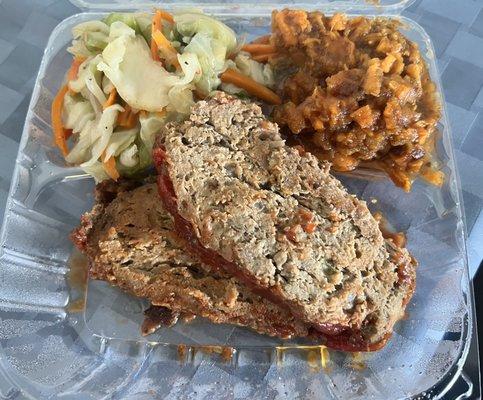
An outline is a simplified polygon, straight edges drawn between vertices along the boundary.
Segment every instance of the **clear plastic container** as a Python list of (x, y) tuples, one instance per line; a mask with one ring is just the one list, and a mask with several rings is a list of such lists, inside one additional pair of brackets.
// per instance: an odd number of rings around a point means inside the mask
[[(379, 352), (355, 356), (333, 351), (326, 352), (300, 341), (288, 343), (254, 334), (245, 329), (211, 324), (200, 320), (187, 324), (181, 323), (143, 339), (139, 333), (143, 302), (99, 282), (86, 282), (78, 270), (78, 262), (71, 258), (73, 247), (67, 235), (78, 223), (80, 215), (92, 206), (93, 181), (78, 169), (68, 167), (53, 146), (50, 124), (50, 105), (72, 58), (64, 51), (71, 39), (70, 29), (79, 22), (101, 18), (103, 13), (82, 13), (66, 19), (52, 33), (40, 69), (24, 129), (2, 229), (0, 267), (0, 398), (69, 399), (119, 398), (136, 399), (165, 398), (269, 398), (364, 399), (437, 398), (443, 395), (459, 376), (469, 347), (472, 322), (472, 300), (470, 295), (459, 184), (452, 152), (448, 120), (445, 111), (440, 124), (442, 135), (439, 151), (447, 178), (442, 190), (416, 181), (411, 193), (404, 193), (389, 181), (376, 176), (368, 181), (346, 176), (341, 178), (350, 191), (365, 199), (373, 209), (382, 211), (397, 229), (407, 231), (409, 249), (419, 261), (417, 290), (408, 307), (406, 319), (400, 322), (387, 346)], [(240, 33), (253, 37), (268, 32), (271, 9), (280, 5), (261, 5), (209, 3), (208, 10)], [(405, 18), (401, 18), (404, 32), (420, 45), (429, 65), (432, 78), (441, 88), (431, 41), (420, 26)], [(318, 7), (321, 11), (348, 10), (369, 15), (377, 13), (380, 9), (357, 3), (356, 9), (344, 2), (334, 5), (330, 2)], [(387, 12), (402, 5), (390, 0), (381, 5)], [(294, 8), (315, 9), (311, 4), (287, 4)], [(177, 6), (168, 3), (162, 6), (169, 10)], [(142, 4), (147, 10), (152, 3)]]

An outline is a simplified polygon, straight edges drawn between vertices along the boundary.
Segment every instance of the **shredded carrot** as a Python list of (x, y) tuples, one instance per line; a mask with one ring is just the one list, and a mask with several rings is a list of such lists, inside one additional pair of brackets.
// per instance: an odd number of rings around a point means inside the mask
[(117, 124), (122, 127), (131, 129), (135, 127), (138, 121), (139, 115), (139, 113), (134, 113), (132, 109), (127, 103), (124, 107), (124, 111), (119, 114), (117, 120)]
[(117, 123), (118, 125), (123, 127), (126, 126), (127, 122), (127, 120), (131, 111), (131, 107), (127, 104), (126, 104), (122, 107), (124, 107), (124, 111), (120, 112), (118, 115), (117, 119)]
[(109, 159), (105, 160), (105, 152), (103, 152), (101, 156), (103, 167), (106, 172), (109, 176), (109, 177), (115, 181), (117, 181), (120, 176), (120, 175), (116, 167), (116, 162), (114, 156), (111, 156)]
[(135, 127), (138, 121), (139, 115), (139, 113), (136, 113), (131, 110), (127, 120), (127, 125), (126, 127), (130, 129)]
[(156, 14), (160, 16), (157, 18), (163, 19), (168, 22), (172, 24), (174, 23), (174, 17), (169, 13), (163, 10), (157, 8), (156, 13)]
[(117, 91), (114, 87), (111, 91), (107, 100), (103, 105), (103, 109), (105, 109), (115, 103), (117, 94)]
[(180, 67), (179, 62), (177, 57), (178, 53), (169, 40), (165, 37), (161, 31), (158, 30), (153, 33), (153, 37), (159, 50), (162, 52), (168, 63), (176, 67)]
[(73, 61), (67, 75), (69, 81), (74, 80), (77, 78), (78, 73), (80, 65), (87, 59), (83, 57), (75, 57), (73, 60)]
[(52, 125), (54, 136), (54, 140), (56, 145), (61, 151), (64, 157), (68, 155), (68, 149), (66, 139), (67, 133), (63, 126), (62, 117), (63, 100), (68, 90), (68, 86), (64, 85), (59, 91), (55, 97), (52, 103), (51, 115)]
[(241, 50), (244, 51), (248, 52), (252, 54), (262, 54), (273, 53), (277, 51), (276, 47), (270, 44), (245, 44), (247, 45), (242, 46)]
[(255, 81), (255, 80), (240, 73), (233, 69), (229, 68), (220, 76), (222, 82), (234, 84), (236, 86), (245, 90), (250, 94), (263, 100), (271, 104), (281, 104), (281, 100), (279, 96), (271, 90)]
[(161, 21), (162, 17), (161, 14), (156, 12), (154, 15), (152, 20), (151, 31), (152, 36), (151, 41), (151, 47), (150, 45), (152, 58), (156, 61), (160, 60), (158, 52), (158, 47), (155, 40), (154, 39), (154, 32), (155, 32), (160, 29)]
[(277, 53), (268, 53), (266, 54), (260, 54), (254, 55), (253, 54), (252, 59), (258, 62), (266, 62), (272, 57), (278, 56), (277, 55)]
[(161, 22), (163, 19), (171, 23), (174, 23), (174, 19), (172, 15), (162, 10), (156, 10), (154, 15), (152, 21), (151, 29), (152, 37), (150, 45), (152, 58), (156, 61), (160, 61), (158, 50), (160, 45), (155, 39), (155, 32), (161, 32)]
[(271, 35), (270, 34), (259, 37), (251, 42), (253, 44), (269, 44)]
[(159, 55), (158, 52), (158, 48), (156, 43), (154, 39), (151, 40), (151, 44), (150, 46), (152, 59), (156, 61), (160, 61)]

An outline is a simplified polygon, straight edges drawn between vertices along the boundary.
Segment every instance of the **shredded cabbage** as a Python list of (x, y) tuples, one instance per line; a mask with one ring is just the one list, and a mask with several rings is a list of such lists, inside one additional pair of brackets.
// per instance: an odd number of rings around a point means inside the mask
[(105, 151), (105, 158), (108, 159), (112, 156), (117, 156), (121, 153), (133, 143), (139, 133), (139, 126), (134, 128), (130, 129), (117, 130), (112, 133)]
[(108, 25), (101, 21), (93, 20), (94, 21), (89, 21), (81, 23), (72, 28), (72, 33), (75, 40), (82, 37), (86, 34), (92, 32), (98, 32), (103, 33), (107, 36), (109, 33), (109, 29)]
[(75, 56), (88, 57), (100, 53), (104, 48), (107, 45), (109, 32), (109, 26), (101, 21), (89, 21), (76, 25), (72, 30), (72, 32), (74, 39), (71, 46), (67, 50)]
[(147, 43), (151, 43), (151, 29), (152, 17), (148, 14), (143, 13), (135, 14), (135, 18), (138, 26), (140, 34), (143, 36)]
[(131, 13), (112, 13), (103, 19), (104, 23), (111, 27), (112, 27), (113, 23), (118, 22), (120, 22), (126, 25), (136, 32), (140, 32), (139, 26), (135, 14)]
[(168, 92), (174, 85), (185, 85), (191, 82), (197, 74), (201, 73), (199, 64), (193, 55), (186, 54), (178, 57), (185, 76), (179, 76), (168, 72), (156, 62), (152, 60), (149, 49), (144, 39), (138, 36), (134, 37), (123, 35), (112, 41), (105, 49), (102, 54), (103, 61), (98, 64), (97, 68), (105, 74), (115, 86), (120, 96), (132, 107), (139, 110), (154, 111), (160, 111), (169, 104)]
[[(225, 90), (244, 95), (244, 91), (232, 85), (221, 84), (219, 76), (228, 67), (237, 69), (266, 86), (273, 85), (273, 75), (268, 68), (250, 59), (249, 55), (239, 55), (233, 60), (228, 59), (229, 55), (239, 51), (235, 34), (228, 26), (198, 11), (190, 11), (174, 15), (175, 24), (163, 22), (161, 28), (163, 33), (177, 51), (180, 68), (174, 71), (165, 69), (161, 63), (152, 59), (150, 46), (152, 15), (144, 13), (111, 13), (101, 21), (92, 21), (80, 24), (73, 28), (73, 42), (69, 50), (73, 55), (87, 58), (80, 66), (76, 79), (68, 83), (70, 92), (65, 95), (62, 115), (64, 127), (73, 131), (75, 143), (72, 149), (66, 157), (67, 162), (78, 165), (98, 181), (109, 179), (102, 162), (112, 157), (116, 158), (116, 167), (122, 176), (130, 176), (153, 165), (151, 154), (156, 135), (167, 121), (174, 120), (182, 121), (186, 118), (194, 101), (193, 94), (195, 90), (207, 95), (221, 86)], [(126, 102), (134, 111), (143, 110), (139, 115), (139, 123), (131, 129), (121, 128), (116, 121)], [(109, 95), (115, 89), (117, 93), (115, 104), (103, 109)]]
[(227, 49), (221, 41), (212, 38), (205, 33), (201, 32), (194, 35), (191, 39), (189, 43), (184, 49), (184, 54), (192, 53), (196, 55), (202, 70), (202, 74), (196, 82), (196, 86), (203, 94), (208, 95), (213, 90), (217, 88), (221, 82), (218, 76), (225, 68), (225, 62), (227, 54)]
[(120, 154), (119, 160), (121, 164), (125, 166), (125, 167), (132, 168), (138, 165), (139, 161), (138, 150), (137, 146), (134, 144), (128, 148)]
[(104, 75), (103, 74), (102, 83), (102, 88), (103, 92), (107, 95), (111, 94), (110, 93), (114, 88), (114, 86), (110, 80)]
[(109, 34), (109, 40), (111, 41), (119, 37), (123, 36), (127, 36), (134, 37), (136, 34), (135, 30), (131, 28), (131, 27), (120, 21), (115, 21), (111, 24)]
[(244, 52), (238, 54), (235, 58), (235, 64), (238, 70), (243, 74), (250, 77), (259, 83), (263, 85), (268, 87), (273, 88), (274, 84), (274, 78), (272, 69), (269, 64), (263, 64), (256, 61), (252, 59), (248, 53), (242, 53)]
[(246, 94), (246, 91), (243, 89), (233, 84), (229, 83), (222, 83), (220, 87), (223, 91), (232, 94), (237, 95), (242, 94), (240, 93)]
[(66, 157), (66, 161), (73, 164), (81, 164), (81, 167), (93, 165), (99, 158), (107, 146), (111, 136), (118, 113), (124, 109), (118, 105), (112, 105), (104, 110), (96, 119), (87, 121), (79, 134), (78, 141)]
[[(88, 97), (82, 89), (87, 89), (95, 97), (99, 104), (103, 104), (106, 100), (106, 96), (100, 86), (102, 82), (102, 74), (97, 67), (102, 60), (100, 54), (84, 61), (79, 67), (79, 70), (77, 79), (69, 82), (69, 88), (75, 92), (82, 92)], [(96, 108), (93, 104), (94, 109)]]
[(135, 172), (143, 170), (144, 170), (150, 166), (152, 166), (152, 149), (148, 149), (144, 144), (142, 141), (137, 139), (135, 143), (138, 149), (138, 153), (139, 163), (136, 168), (132, 171)]
[(85, 126), (87, 122), (95, 119), (95, 113), (89, 101), (86, 100), (79, 96), (66, 95), (64, 98), (63, 111), (62, 115), (63, 117), (63, 124), (66, 129), (72, 129), (73, 133), (79, 133)]
[(78, 139), (76, 143), (69, 153), (65, 158), (68, 163), (75, 164), (77, 165), (83, 162), (89, 155), (92, 142), (91, 139), (91, 131), (96, 128), (96, 120), (90, 120), (86, 122), (83, 128), (78, 135)]
[[(137, 149), (137, 153), (132, 149), (127, 153), (123, 156), (123, 160), (121, 161), (122, 154), (119, 156), (117, 166), (118, 170), (122, 176), (126, 176), (130, 177), (134, 176), (138, 173), (145, 170), (153, 165), (152, 160), (151, 154), (151, 150), (148, 150), (140, 138), (136, 138), (133, 146), (135, 145)], [(133, 165), (136, 160), (136, 164), (131, 167), (124, 165), (123, 162), (127, 162), (127, 164), (131, 165), (130, 160)]]
[(145, 113), (145, 115), (141, 115), (139, 119), (140, 125), (140, 137), (143, 142), (147, 148), (151, 150), (154, 144), (155, 136), (159, 132), (166, 122), (167, 118), (166, 114), (161, 115), (158, 113)]
[(190, 13), (182, 13), (174, 16), (175, 24), (175, 29), (184, 37), (192, 37), (197, 33), (204, 33), (209, 37), (218, 40), (227, 50), (228, 54), (233, 52), (237, 46), (236, 36), (233, 30), (223, 23), (202, 13), (188, 12)]
[(98, 119), (96, 119), (96, 123), (90, 133), (90, 145), (92, 146), (91, 151), (90, 158), (81, 164), (81, 167), (92, 165), (98, 160), (107, 146), (111, 137), (117, 117), (119, 112), (125, 110), (120, 106), (116, 104), (105, 108)]
[(97, 161), (91, 165), (87, 166), (83, 166), (82, 169), (88, 174), (94, 177), (95, 182), (98, 183), (104, 180), (109, 179), (109, 177), (104, 168), (101, 162)]
[(87, 72), (85, 78), (85, 85), (87, 88), (93, 95), (100, 104), (104, 104), (107, 100), (106, 96), (102, 90), (100, 86), (102, 79), (102, 75), (97, 69), (97, 65), (100, 61), (100, 55), (97, 55), (91, 62), (91, 67), (87, 69)]

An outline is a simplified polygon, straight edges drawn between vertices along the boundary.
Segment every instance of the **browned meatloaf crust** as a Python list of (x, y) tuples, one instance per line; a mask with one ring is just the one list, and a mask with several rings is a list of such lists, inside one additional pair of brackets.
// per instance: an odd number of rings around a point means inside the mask
[(415, 284), (415, 264), (405, 249), (398, 248), (384, 239), (375, 221), (364, 202), (347, 193), (338, 180), (329, 174), (329, 164), (319, 162), (310, 154), (301, 154), (295, 149), (287, 147), (279, 134), (278, 127), (264, 118), (259, 107), (219, 92), (212, 100), (198, 102), (193, 108), (189, 121), (168, 124), (158, 138), (154, 156), (159, 175), (158, 185), (165, 207), (175, 218), (176, 230), (185, 239), (187, 248), (199, 259), (215, 267), (222, 268), (273, 302), (289, 308), (294, 315), (325, 336), (326, 344), (331, 347), (352, 351), (374, 350), (383, 346), (389, 337), (395, 322), (403, 316), (405, 306), (412, 295)]
[(77, 247), (88, 256), (90, 263), (90, 274), (92, 278), (104, 280), (135, 295), (149, 299), (153, 305), (166, 307), (177, 313), (206, 317), (215, 323), (228, 323), (246, 326), (260, 333), (284, 338), (307, 335), (307, 327), (293, 318), (289, 312), (283, 310), (270, 302), (251, 293), (231, 278), (222, 273), (209, 273), (207, 267), (194, 259), (181, 247), (173, 229), (171, 216), (164, 210), (157, 191), (156, 184), (148, 184), (135, 188), (135, 184), (123, 183), (119, 185), (110, 182), (98, 185), (96, 192), (97, 201), (91, 212), (84, 215), (80, 226), (73, 232), (72, 237)]

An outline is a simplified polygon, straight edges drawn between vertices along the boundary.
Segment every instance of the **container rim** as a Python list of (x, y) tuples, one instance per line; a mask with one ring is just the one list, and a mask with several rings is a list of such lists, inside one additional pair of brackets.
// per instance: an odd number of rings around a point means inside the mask
[[(234, 9), (245, 8), (250, 10), (252, 15), (260, 13), (266, 14), (267, 10), (271, 11), (272, 9), (285, 7), (292, 8), (314, 9), (324, 10), (324, 12), (344, 12), (376, 14), (399, 14), (417, 0), (399, 0), (391, 4), (380, 4), (385, 0), (365, 0), (361, 1), (349, 0), (340, 0), (332, 1), (328, 0), (293, 2), (286, 1), (278, 2), (259, 2), (237, 3), (229, 1), (225, 3), (215, 2), (211, 2), (207, 0), (193, 1), (180, 3), (175, 0), (168, 0), (163, 2), (163, 6), (173, 7), (192, 8), (201, 7), (206, 10), (213, 12), (222, 8), (225, 9), (230, 6)], [(143, 9), (152, 9), (159, 5), (159, 2), (152, 0), (142, 0), (138, 2), (132, 1), (121, 1), (114, 3), (110, 3), (104, 0), (99, 2), (92, 0), (68, 0), (74, 5), (84, 11), (133, 11)]]
[[(462, 334), (464, 341), (463, 345), (460, 350), (459, 357), (454, 360), (440, 380), (425, 391), (430, 393), (434, 390), (437, 398), (441, 398), (452, 386), (460, 376), (464, 363), (469, 351), (473, 322), (474, 299), (470, 292), (464, 293), (468, 309)], [(57, 31), (61, 29), (63, 25), (79, 15), (94, 15), (107, 11), (100, 8), (89, 12), (83, 12), (70, 16), (59, 23), (54, 29), (49, 39), (39, 70), (36, 81), (40, 79), (46, 63), (45, 53), (49, 51), (52, 39)], [(12, 195), (18, 182), (18, 169), (21, 153), (25, 146), (28, 137), (26, 123), (23, 130), (13, 176), (14, 178), (9, 193), (7, 205), (5, 212), (9, 209), (13, 201)], [(434, 53), (434, 49), (429, 36), (421, 26), (413, 20), (409, 18), (401, 16), (387, 15), (389, 17), (395, 17), (401, 20), (402, 22), (407, 21), (418, 31), (428, 44), (430, 52)], [(467, 256), (466, 255), (466, 232), (464, 232), (464, 237), (462, 242), (464, 253), (464, 273), (462, 279), (462, 289), (464, 292), (464, 283), (469, 283)], [(444, 150), (449, 151), (450, 159), (452, 163), (451, 167), (456, 181), (460, 181), (456, 164), (454, 162), (454, 154), (451, 146)], [(456, 198), (459, 212), (464, 222), (464, 210), (461, 206), (461, 192), (459, 187), (452, 193)], [(32, 95), (26, 120), (27, 122), (32, 111), (32, 107), (39, 95), (39, 88), (36, 86)], [(445, 124), (449, 134), (451, 134), (451, 128), (447, 114), (446, 107), (443, 107), (444, 113), (441, 120)], [(441, 80), (439, 74), (433, 78), (437, 84), (442, 103), (445, 104), (444, 95), (441, 89)], [(0, 234), (0, 242), (3, 243), (7, 226), (6, 219), (4, 218)], [(0, 375), (13, 379), (10, 375), (11, 371), (2, 370), (5, 366), (2, 361), (0, 371)], [(259, 8), (257, 4), (257, 9), (250, 12), (250, 16), (256, 15)], [(85, 2), (85, 0), (71, 0), (72, 3), (79, 2)], [(176, 3), (168, 1), (169, 6), (176, 6)], [(302, 6), (300, 2), (299, 4), (290, 4), (294, 7)], [(419, 398), (423, 393), (413, 396), (414, 399)], [(409, 4), (415, 0), (402, 0)], [(236, 348), (242, 350), (245, 346), (240, 346)], [(250, 346), (251, 350), (259, 346)], [(312, 3), (308, 8), (315, 7)], [(219, 3), (216, 7), (223, 7)], [(115, 340), (130, 341), (119, 339), (110, 339)], [(233, 15), (240, 15), (238, 12)], [(160, 342), (158, 345), (163, 346)], [(2, 252), (0, 249), (0, 256)]]

